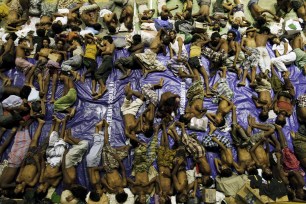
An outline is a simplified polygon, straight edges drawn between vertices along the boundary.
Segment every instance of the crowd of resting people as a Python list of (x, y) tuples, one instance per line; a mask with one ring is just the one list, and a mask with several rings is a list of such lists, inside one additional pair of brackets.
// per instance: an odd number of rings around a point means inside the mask
[[(111, 0), (104, 6), (100, 6), (94, 1), (59, 1), (57, 12), (47, 11), (43, 0), (6, 0), (0, 6), (0, 13), (4, 28), (0, 58), (0, 161), (7, 159), (7, 164), (1, 173), (0, 182), (1, 203), (15, 201), (7, 199), (22, 198), (28, 203), (53, 203), (52, 196), (47, 198), (48, 189), (60, 187), (62, 194), (60, 203), (195, 203), (204, 202), (206, 189), (213, 188), (217, 190), (217, 202), (237, 203), (236, 195), (241, 188), (246, 185), (259, 190), (259, 195), (268, 202), (279, 199), (306, 202), (304, 177), (306, 166), (306, 94), (296, 95), (297, 88), (291, 83), (292, 72), (306, 74), (306, 56), (303, 39), (306, 17), (304, 0), (276, 0), (276, 13), (261, 7), (258, 0), (242, 0), (226, 1), (196, 0), (199, 10), (194, 14), (193, 0), (181, 0), (184, 8), (178, 12), (179, 7), (167, 8), (167, 1), (158, 1), (157, 10), (150, 8), (147, 1), (136, 0), (136, 9), (132, 0)], [(118, 69), (120, 80), (125, 81), (124, 99), (120, 106), (125, 138), (130, 141), (126, 146), (118, 147), (110, 143), (109, 124), (106, 119), (102, 119), (95, 126), (92, 146), (88, 140), (73, 136), (71, 128), (66, 128), (78, 111), (75, 105), (78, 95), (76, 83), (81, 84), (87, 80), (91, 81), (91, 98), (98, 104), (108, 93), (108, 79), (113, 69)], [(146, 83), (138, 91), (126, 80), (138, 69), (142, 79), (170, 69), (173, 78), (193, 81), (186, 92), (186, 104), (184, 112), (179, 112), (182, 96), (169, 91), (158, 94), (164, 86), (165, 79), (156, 75), (154, 84)], [(240, 104), (235, 104), (234, 85), (253, 92), (251, 98), (260, 114), (247, 116), (247, 127), (239, 123), (243, 118), (238, 112)], [(130, 32), (125, 40), (129, 55), (113, 60), (114, 53), (119, 48), (113, 36), (122, 31)], [(281, 28), (283, 36), (272, 31), (271, 23), (279, 24), (292, 9), (298, 17), (292, 23)], [(82, 186), (78, 181), (78, 164), (85, 159), (89, 186)], [(52, 112), (52, 124), (47, 138), (40, 138), (50, 104), (54, 104)], [(286, 122), (294, 113), (298, 117), (297, 132), (291, 131), (291, 139), (282, 131), (290, 126)], [(218, 105), (215, 112), (206, 111), (203, 99), (211, 100)], [(124, 161), (128, 155), (133, 155), (131, 176), (126, 171)], [(15, 69), (24, 76), (24, 84), (17, 86), (23, 78), (12, 79), (11, 70)], [(230, 138), (214, 132), (228, 126)], [(206, 151), (215, 152), (214, 164), (208, 162)], [(57, 83), (64, 84), (62, 96), (57, 98)], [(233, 72), (239, 81), (228, 80), (229, 72)], [(27, 30), (34, 16), (38, 19), (33, 28)], [(122, 8), (119, 19), (113, 9), (118, 6)], [(138, 22), (143, 32), (132, 32)], [(198, 140), (198, 132), (206, 132), (204, 139)], [(253, 23), (245, 14), (246, 7), (250, 12)], [(160, 61), (158, 55), (165, 55), (166, 62)], [(204, 67), (203, 58), (209, 61), (209, 67)], [(102, 30), (106, 30), (110, 35), (100, 36)], [(212, 77), (219, 79), (210, 87)], [(29, 131), (33, 124), (35, 129), (32, 135)], [(139, 10), (139, 15), (134, 16), (134, 9)], [(234, 148), (237, 153), (237, 161), (233, 155)], [(65, 113), (61, 120), (57, 113)], [(229, 30), (222, 36), (220, 30)], [(267, 44), (272, 48), (273, 53), (268, 51)], [(275, 115), (274, 119), (269, 118), (272, 111)], [(142, 139), (139, 134), (145, 135), (146, 140)], [(216, 168), (216, 177), (211, 171)], [(102, 58), (102, 63), (98, 64), (98, 58)], [(190, 49), (185, 46), (188, 42)]]

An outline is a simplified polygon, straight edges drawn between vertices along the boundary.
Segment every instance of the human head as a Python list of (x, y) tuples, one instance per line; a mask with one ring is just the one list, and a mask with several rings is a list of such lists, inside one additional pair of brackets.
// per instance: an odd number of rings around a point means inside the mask
[(7, 35), (6, 40), (10, 39), (10, 38), (14, 41), (19, 37), (14, 33), (9, 33), (11, 34)]
[(286, 112), (285, 111), (281, 111), (277, 116), (276, 120), (275, 121), (276, 124), (281, 126), (284, 127), (286, 123)]
[(247, 171), (249, 175), (258, 175), (258, 171), (255, 165), (253, 165), (248, 167), (247, 166)]
[(63, 27), (61, 23), (60, 22), (59, 20), (58, 22), (54, 22), (51, 27), (52, 31), (56, 34), (61, 34), (59, 33), (63, 32)]
[(82, 45), (81, 39), (79, 37), (75, 36), (76, 37), (73, 37), (71, 41), (73, 43), (71, 44), (79, 43), (77, 44)]
[(267, 22), (265, 17), (261, 16), (259, 16), (258, 18), (257, 16), (256, 22), (258, 26), (261, 26), (266, 24), (266, 22)]
[(108, 41), (109, 43), (113, 43), (113, 38), (110, 36), (104, 36), (102, 39), (103, 45), (105, 41)]
[(95, 202), (96, 202), (100, 201), (100, 197), (99, 193), (95, 191), (91, 191), (89, 194), (89, 199)]
[(230, 30), (229, 32), (228, 30), (227, 36), (227, 40), (230, 41), (234, 40), (236, 37), (236, 33), (235, 32)]
[(28, 99), (29, 94), (30, 96), (31, 90), (32, 90), (30, 86), (25, 85), (21, 88), (20, 93), (20, 97), (23, 99)]
[(223, 177), (231, 177), (232, 176), (232, 172), (231, 168), (227, 167), (226, 168), (222, 168), (221, 173), (220, 171), (220, 176)]
[(25, 38), (19, 38), (18, 43), (19, 44), (23, 44), (27, 42), (28, 40)]
[(270, 40), (271, 44), (275, 44), (279, 45), (280, 44), (280, 40), (275, 34)]
[(260, 28), (260, 32), (258, 33), (264, 34), (268, 34), (266, 35), (270, 34), (270, 28), (266, 27), (267, 26), (263, 26)]
[(217, 114), (215, 118), (215, 123), (216, 127), (221, 127), (225, 125), (225, 121), (224, 117), (220, 114), (221, 115)]
[(123, 203), (127, 200), (128, 196), (126, 192), (123, 190), (121, 192), (117, 193), (115, 197), (117, 202), (119, 203)]
[(255, 28), (252, 27), (248, 27), (246, 31), (246, 35), (252, 37), (254, 36), (254, 31), (249, 31)]
[(221, 28), (219, 23), (215, 23), (213, 26), (212, 30), (218, 32), (220, 32)]
[(48, 37), (44, 37), (42, 40), (42, 44), (44, 48), (48, 48), (50, 44), (50, 39)]
[(191, 123), (190, 122), (191, 118), (195, 115), (192, 113), (186, 113), (182, 115), (181, 115), (179, 119), (179, 121), (184, 123), (185, 124)]
[(125, 27), (130, 31), (134, 30), (133, 29), (133, 23), (132, 19), (130, 19), (125, 22)]
[(37, 189), (35, 193), (36, 198), (39, 200), (41, 200), (47, 196), (48, 192), (48, 185), (47, 185), (43, 183), (43, 184), (40, 185)]
[(169, 35), (164, 35), (163, 37), (162, 35), (161, 41), (164, 45), (168, 46), (170, 43), (170, 39)]
[(218, 44), (221, 38), (221, 36), (218, 32), (214, 32), (213, 34), (212, 32), (211, 39), (212, 43), (214, 44)]
[(214, 183), (213, 177), (212, 179), (210, 176), (204, 176), (203, 179), (203, 185), (208, 188), (212, 186)]
[(91, 37), (93, 37), (94, 37), (92, 33), (87, 34), (90, 36), (92, 36), (90, 37), (86, 37), (86, 42), (89, 44), (93, 43), (93, 40)]
[(137, 34), (133, 35), (133, 44), (136, 45), (142, 42), (142, 40), (141, 35)]
[(262, 177), (266, 180), (270, 180), (274, 177), (273, 176), (271, 169), (269, 167), (265, 167), (261, 170), (263, 170), (262, 175)]
[(177, 34), (175, 30), (171, 30), (170, 32), (169, 30), (169, 36), (171, 41), (175, 40), (177, 35)]
[(266, 121), (269, 117), (269, 110), (267, 108), (263, 108), (259, 115), (259, 119), (262, 121)]
[(113, 25), (108, 25), (108, 30), (110, 34), (115, 34), (116, 32), (116, 27)]
[(193, 43), (197, 41), (202, 39), (200, 35), (196, 34), (194, 34), (191, 40), (191, 43)]
[(236, 22), (232, 23), (232, 28), (238, 30), (239, 28), (239, 22)]
[(42, 37), (44, 37), (46, 33), (46, 30), (42, 28), (37, 28), (36, 31), (37, 36)]
[(176, 201), (180, 203), (184, 203), (187, 202), (188, 198), (188, 197), (187, 193), (179, 193), (181, 194), (177, 194), (176, 199)]
[(64, 48), (65, 41), (61, 39), (58, 39), (56, 43), (57, 50), (58, 49), (60, 50)]
[(151, 124), (143, 124), (143, 128), (144, 136), (147, 138), (151, 138), (151, 137), (153, 134), (154, 133), (153, 124), (149, 125)]
[(86, 202), (86, 197), (88, 193), (88, 190), (84, 187), (80, 185), (74, 185), (69, 189), (74, 197), (81, 201)]
[(162, 11), (160, 14), (161, 20), (166, 20), (164, 21), (168, 20), (168, 16), (169, 16), (168, 12)]

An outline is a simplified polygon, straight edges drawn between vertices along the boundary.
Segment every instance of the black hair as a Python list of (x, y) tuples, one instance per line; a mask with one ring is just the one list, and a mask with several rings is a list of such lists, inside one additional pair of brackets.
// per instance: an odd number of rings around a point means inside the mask
[(47, 196), (48, 192), (48, 191), (47, 189), (44, 193), (43, 191), (37, 192), (36, 190), (35, 195), (35, 196), (37, 200), (41, 200)]
[(239, 28), (239, 24), (232, 23), (232, 28), (238, 30)]
[(9, 35), (10, 39), (11, 37), (14, 42), (18, 37), (15, 33), (10, 33)]
[(120, 192), (122, 193), (117, 193), (115, 197), (117, 202), (119, 203), (123, 203), (127, 200), (128, 196), (126, 192)]
[(42, 28), (40, 28), (36, 30), (36, 32), (37, 36), (42, 37), (44, 37), (46, 33), (46, 30)]
[(266, 173), (264, 170), (262, 173), (262, 177), (266, 180), (271, 180), (273, 177), (272, 171), (271, 173)]
[(25, 116), (29, 114), (30, 109), (31, 109), (29, 104), (28, 103), (24, 103), (23, 105), (27, 110), (20, 111), (19, 113), (21, 116)]
[(104, 35), (103, 40), (107, 40), (109, 43), (113, 43), (113, 38), (110, 36), (105, 36)]
[(147, 138), (151, 138), (154, 132), (154, 130), (152, 126), (153, 125), (150, 125), (148, 130), (144, 132), (144, 136)]
[(19, 38), (18, 43), (19, 44), (20, 44), (23, 42), (28, 40), (25, 38)]
[(135, 34), (134, 36), (133, 34), (132, 40), (133, 38), (133, 42), (134, 44), (138, 44), (142, 42), (142, 40), (141, 35), (137, 34)]
[(237, 35), (234, 31), (230, 30), (230, 32), (229, 30), (227, 34), (231, 33), (232, 34), (233, 34), (234, 39), (235, 39)]
[(43, 42), (45, 39), (50, 45), (51, 42), (49, 37), (43, 37), (41, 42)]
[(71, 27), (70, 25), (71, 31), (75, 31), (80, 32), (81, 30), (81, 28), (80, 27), (75, 25), (71, 25)]
[(170, 37), (168, 35), (164, 35), (161, 40), (162, 40), (164, 45), (169, 45), (170, 43)]
[(267, 32), (266, 33), (270, 34), (270, 28), (266, 27), (267, 26), (264, 26), (260, 27), (260, 32), (259, 33), (263, 34), (263, 33)]
[(197, 17), (196, 20), (198, 22), (203, 22), (201, 23), (205, 22), (206, 18), (207, 17), (200, 15), (202, 16)]
[(278, 116), (275, 121), (276, 124), (282, 126), (283, 128), (286, 124), (286, 118), (284, 115), (284, 120), (280, 120)]
[(102, 27), (101, 24), (97, 23), (96, 24), (92, 24), (91, 27), (95, 29), (96, 31), (100, 31)]
[(213, 40), (217, 38), (221, 38), (221, 36), (219, 32), (214, 32), (213, 34), (212, 32), (211, 39), (212, 40)]
[(133, 30), (133, 21), (129, 20), (129, 21), (125, 23), (126, 28), (129, 30)]
[(179, 122), (181, 122), (185, 124), (187, 124), (191, 121), (189, 119), (185, 117), (185, 114), (181, 115), (179, 118)]
[(207, 187), (208, 188), (214, 184), (214, 179), (210, 177), (208, 178), (210, 179), (206, 180), (205, 184), (204, 182), (204, 187)]
[(23, 99), (28, 99), (29, 94), (30, 96), (31, 90), (32, 90), (30, 86), (25, 85), (21, 88), (20, 93), (20, 97)]
[(63, 30), (63, 26), (60, 24), (56, 22), (52, 24), (51, 28), (55, 34), (60, 34)]
[(222, 169), (220, 173), (220, 176), (223, 177), (231, 177), (232, 176), (232, 172), (231, 168), (224, 168), (226, 169)]
[(177, 32), (173, 29), (169, 31), (169, 35), (172, 31), (172, 33), (177, 34)]
[(258, 18), (257, 16), (256, 22), (258, 26), (262, 26), (262, 25), (266, 24), (267, 21), (266, 20), (263, 16), (259, 16)]
[(100, 201), (100, 197), (99, 193), (98, 193), (95, 191), (91, 191), (89, 195), (90, 200), (95, 201), (93, 202), (97, 202)]
[(73, 196), (81, 201), (86, 202), (86, 197), (88, 193), (88, 189), (83, 186), (79, 185), (75, 185), (73, 186), (69, 189), (73, 195)]
[(221, 121), (219, 124), (216, 124), (217, 127), (223, 127), (225, 124), (225, 119), (223, 117)]
[(115, 34), (116, 32), (116, 27), (114, 26), (109, 25), (108, 28), (109, 33), (111, 34)]
[(256, 167), (255, 166), (249, 169), (247, 170), (249, 171), (247, 171), (249, 175), (258, 175), (258, 171)]
[(75, 36), (75, 38), (74, 36), (71, 40), (72, 43), (72, 41), (76, 41), (81, 45), (82, 45), (82, 41), (81, 41), (80, 37)]
[(64, 47), (65, 44), (65, 40), (61, 38), (58, 38), (56, 41), (56, 45), (60, 40), (62, 43)]
[(32, 102), (31, 106), (33, 111), (36, 112), (40, 112), (41, 110), (41, 105), (40, 101), (35, 101), (33, 102)]
[(191, 43), (195, 42), (200, 39), (201, 39), (201, 36), (197, 34), (194, 34), (191, 40)]
[(165, 20), (164, 21), (168, 20), (168, 18), (169, 18), (167, 13), (163, 11), (160, 13), (161, 20)]
[(259, 115), (259, 119), (262, 121), (266, 121), (269, 117), (269, 116), (268, 112), (264, 113), (262, 110)]

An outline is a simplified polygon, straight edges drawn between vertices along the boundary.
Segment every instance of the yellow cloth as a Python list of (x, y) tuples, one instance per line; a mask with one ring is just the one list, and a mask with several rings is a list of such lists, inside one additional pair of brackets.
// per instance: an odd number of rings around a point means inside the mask
[(9, 7), (5, 4), (1, 4), (0, 7), (0, 17), (3, 18), (4, 18), (8, 15), (9, 11)]
[(201, 55), (201, 47), (193, 45), (192, 47), (191, 45), (190, 52), (190, 58), (195, 57), (200, 57)]
[(84, 57), (92, 59), (94, 59), (95, 61), (97, 53), (98, 49), (97, 51), (97, 46), (94, 44), (87, 44), (85, 49), (85, 53)]

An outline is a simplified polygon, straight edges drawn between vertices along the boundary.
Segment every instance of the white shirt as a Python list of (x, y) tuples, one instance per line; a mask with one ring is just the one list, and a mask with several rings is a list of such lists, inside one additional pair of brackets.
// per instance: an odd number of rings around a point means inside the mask
[(101, 12), (99, 13), (101, 18), (102, 18), (107, 14), (112, 14), (112, 11), (111, 11), (107, 9), (103, 9), (99, 11)]
[[(272, 50), (276, 50), (278, 51), (280, 55), (285, 55), (289, 53), (293, 50), (289, 43), (288, 42), (290, 42), (286, 39), (282, 39), (286, 42), (281, 41), (279, 45), (275, 44), (272, 46)], [(285, 46), (284, 46), (287, 41), (288, 44), (288, 48), (287, 53), (284, 53), (285, 49)]]
[(38, 91), (34, 88), (32, 88), (30, 93), (28, 97), (28, 102), (32, 102), (39, 101), (40, 100), (39, 91)]

